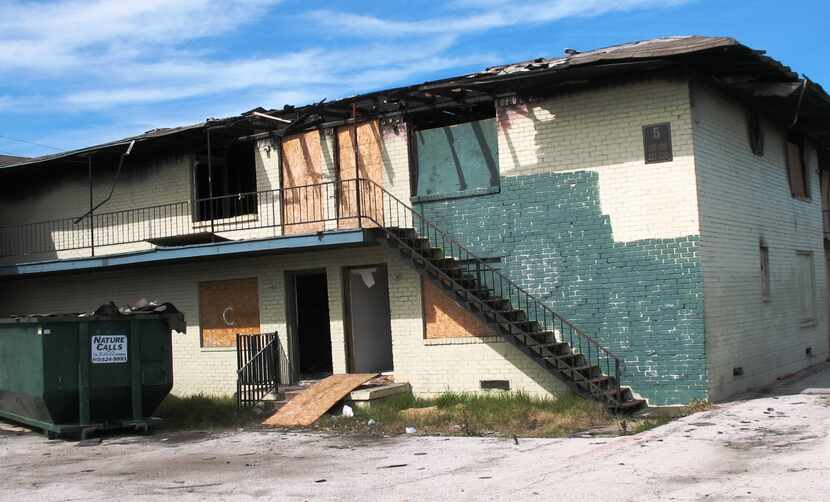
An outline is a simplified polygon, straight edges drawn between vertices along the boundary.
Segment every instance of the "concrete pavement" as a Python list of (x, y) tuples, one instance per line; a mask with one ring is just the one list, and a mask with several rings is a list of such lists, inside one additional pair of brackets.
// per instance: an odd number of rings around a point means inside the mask
[(72, 442), (46, 441), (43, 436), (6, 427), (0, 429), (0, 500), (213, 500), (372, 500), (395, 501), (454, 500), (552, 500), (562, 498), (572, 501), (717, 500), (781, 500), (820, 501), (830, 499), (830, 366), (824, 365), (796, 379), (777, 386), (767, 393), (719, 406), (639, 435), (614, 438), (521, 439), (467, 438), (401, 437), (381, 439), (254, 431), (215, 434), (189, 433), (105, 439), (99, 446), (81, 447)]

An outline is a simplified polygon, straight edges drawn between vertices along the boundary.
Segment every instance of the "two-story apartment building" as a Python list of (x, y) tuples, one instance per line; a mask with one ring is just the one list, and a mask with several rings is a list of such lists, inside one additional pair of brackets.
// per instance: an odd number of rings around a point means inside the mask
[(830, 99), (820, 87), (771, 59), (728, 38), (673, 37), (490, 68), (479, 73), (297, 108), (262, 110), (182, 128), (157, 130), (112, 143), (15, 163), (0, 169), (0, 314), (87, 311), (103, 303), (131, 304), (141, 299), (171, 302), (186, 314), (187, 332), (174, 337), (175, 392), (231, 394), (236, 388), (235, 333), (279, 333), (284, 383), (326, 373), (389, 371), (419, 394), (506, 388), (544, 396), (575, 388), (620, 406), (679, 404), (696, 399), (718, 400), (814, 364), (828, 356), (827, 285), (822, 211), (827, 201), (826, 163)]

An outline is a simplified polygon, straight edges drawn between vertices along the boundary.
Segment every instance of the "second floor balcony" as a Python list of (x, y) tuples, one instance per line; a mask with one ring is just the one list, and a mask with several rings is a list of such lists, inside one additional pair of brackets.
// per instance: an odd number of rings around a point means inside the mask
[(375, 221), (381, 221), (384, 213), (394, 218), (384, 206), (389, 207), (388, 194), (369, 180), (349, 179), (274, 190), (244, 193), (107, 212), (101, 210), (85, 216), (0, 227), (0, 265), (9, 265), (101, 256), (217, 242), (270, 239), (376, 227)]

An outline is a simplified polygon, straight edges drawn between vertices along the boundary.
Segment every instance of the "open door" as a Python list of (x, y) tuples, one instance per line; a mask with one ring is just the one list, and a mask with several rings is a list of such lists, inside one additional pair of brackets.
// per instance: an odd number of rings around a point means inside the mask
[(332, 351), (326, 274), (324, 270), (316, 271), (287, 272), (287, 311), (289, 343), (291, 352), (291, 369), (290, 382), (296, 382), (303, 379), (317, 379), (332, 374)]
[(388, 283), (388, 274), (384, 265), (362, 267), (345, 269), (349, 320), (348, 324), (350, 347), (350, 373), (372, 373), (393, 371), (393, 363)]

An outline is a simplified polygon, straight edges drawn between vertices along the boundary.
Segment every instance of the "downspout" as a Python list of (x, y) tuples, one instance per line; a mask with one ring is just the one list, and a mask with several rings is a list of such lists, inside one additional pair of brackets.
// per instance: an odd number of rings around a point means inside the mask
[(73, 221), (76, 224), (83, 220), (86, 216), (93, 214), (95, 210), (96, 210), (111, 200), (114, 193), (114, 190), (117, 185), (125, 158), (130, 155), (135, 143), (135, 139), (130, 143), (126, 152), (122, 153), (120, 158), (118, 167), (109, 193), (106, 198), (96, 205), (90, 208), (88, 212), (77, 218)]
[(802, 74), (803, 79), (802, 84), (797, 103), (793, 120), (790, 126), (791, 130), (798, 122), (803, 100), (806, 90), (808, 79)]

